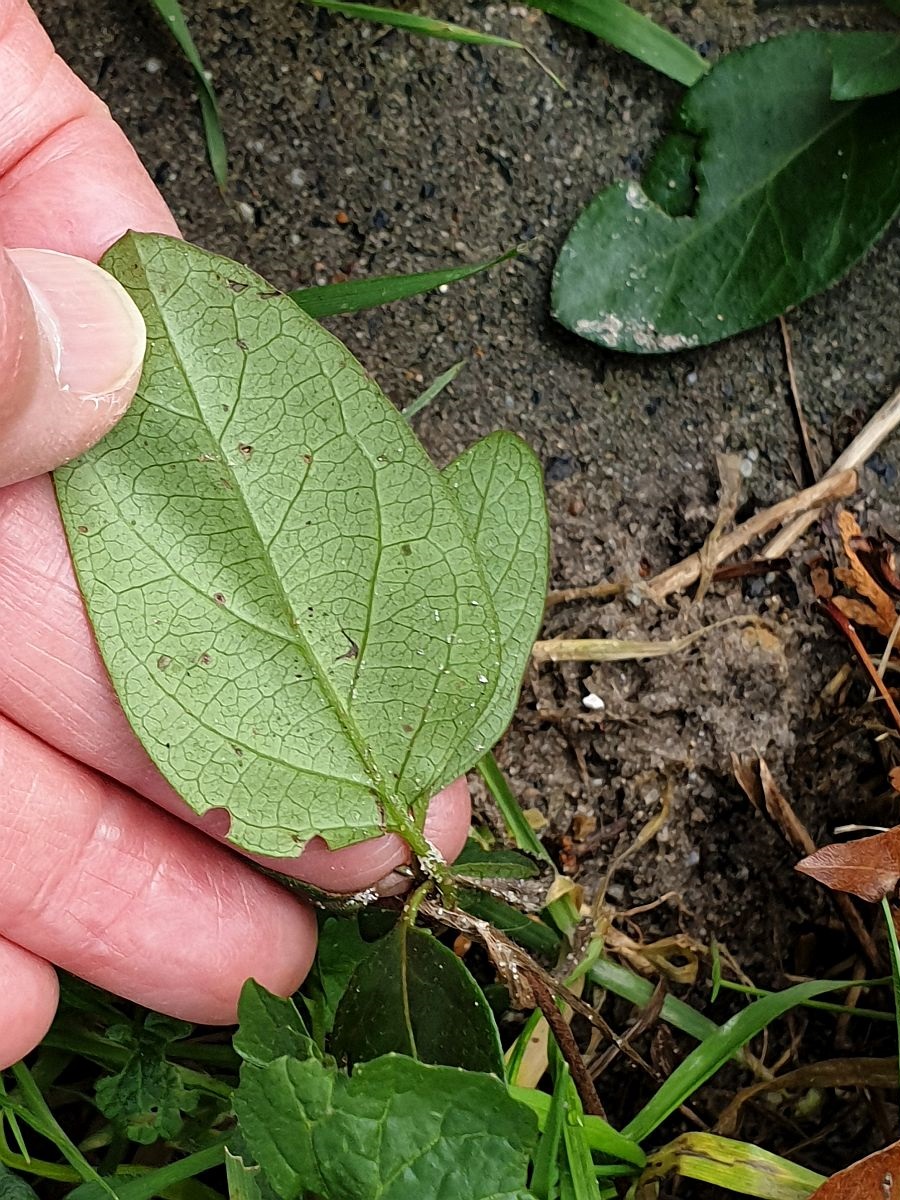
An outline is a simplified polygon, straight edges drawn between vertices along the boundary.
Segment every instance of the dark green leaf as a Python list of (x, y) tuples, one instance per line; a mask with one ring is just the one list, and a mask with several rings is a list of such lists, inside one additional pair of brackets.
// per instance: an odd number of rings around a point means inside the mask
[(391, 933), (369, 947), (369, 953), (355, 969), (337, 1011), (332, 1040), (332, 1053), (352, 1066), (395, 1051), (422, 1062), (504, 1075), (503, 1055), (494, 1018), (487, 1001), (462, 961), (427, 931), (400, 921)]
[[(470, 768), (502, 733), (512, 715), (545, 587), (546, 517), (538, 463), (517, 438), (497, 434), (468, 453), (452, 475), (439, 474), (403, 419), (341, 344), (250, 270), (174, 239), (129, 233), (103, 260), (135, 297), (148, 324), (148, 352), (139, 393), (124, 419), (99, 446), (57, 474), (57, 488), (78, 576), (104, 659), (130, 721), (156, 764), (195, 811), (227, 810), (234, 843), (265, 855), (292, 856), (315, 833), (337, 847), (394, 828), (426, 859), (432, 853), (417, 824), (432, 794)], [(472, 531), (467, 487), (490, 499), (491, 511)], [(520, 589), (493, 600), (500, 572)], [(518, 562), (536, 568), (526, 579)]]
[(459, 907), (472, 915), (485, 920), (533, 953), (552, 957), (559, 950), (560, 936), (546, 924), (535, 918), (530, 917), (503, 901), (483, 891), (460, 887), (458, 897)]
[(216, 96), (185, 19), (178, 0), (150, 0), (163, 19), (192, 69), (196, 78), (209, 160), (220, 188), (224, 189), (227, 182), (228, 168), (227, 149), (222, 129)]
[(361, 311), (418, 295), (474, 276), (516, 256), (519, 250), (513, 249), (497, 257), (480, 263), (410, 274), (375, 277), (295, 290), (289, 293), (291, 299), (310, 316), (319, 319), (330, 316)]
[(529, 857), (522, 852), (501, 847), (490, 851), (484, 850), (470, 839), (453, 864), (453, 873), (472, 879), (514, 879), (519, 880), (535, 878), (540, 875), (542, 869)]
[(298, 1062), (285, 1057), (264, 1068), (245, 1067), (234, 1105), (247, 1146), (282, 1200), (297, 1200), (307, 1191), (324, 1200), (420, 1200), (438, 1196), (443, 1200), (528, 1200), (525, 1184), (528, 1161), (536, 1136), (536, 1122), (529, 1110), (510, 1097), (503, 1083), (492, 1076), (423, 1064), (394, 1054), (359, 1066), (350, 1078), (313, 1060)]
[(832, 99), (849, 100), (888, 93), (900, 89), (900, 34), (857, 32), (852, 40), (840, 39), (832, 47), (833, 76), (831, 90)]
[(234, 1038), (234, 1049), (243, 1059), (256, 1065), (264, 1065), (284, 1055), (300, 1059), (320, 1054), (318, 1049), (307, 1032), (300, 1014), (292, 1001), (275, 996), (253, 980), (248, 980), (242, 989), (238, 1011), (239, 1029)]
[(169, 1044), (187, 1039), (194, 1030), (191, 1024), (154, 1012), (147, 1012), (139, 1025), (112, 1025), (107, 1028), (105, 1038), (112, 1043), (130, 1048), (130, 1054), (119, 1071), (100, 1078), (95, 1086), (97, 1107), (129, 1139), (140, 1144), (151, 1144), (158, 1140), (174, 1141), (182, 1130), (184, 1115), (195, 1112), (200, 1098), (198, 1092), (186, 1086), (182, 1072), (167, 1059)]
[[(580, 216), (561, 251), (555, 270), (552, 304), (556, 318), (579, 335), (609, 348), (639, 353), (671, 351), (707, 343), (764, 322), (836, 281), (867, 250), (900, 209), (900, 94), (838, 103), (831, 99), (832, 55), (836, 47), (853, 47), (861, 34), (808, 31), (769, 41), (725, 56), (686, 96), (676, 122), (677, 132), (698, 137), (697, 198), (689, 217), (670, 217), (638, 182), (619, 183), (601, 193)], [(674, 173), (675, 193), (685, 195), (686, 166)], [(659, 200), (658, 173), (651, 172), (654, 195)]]
[(652, 68), (687, 86), (695, 84), (709, 68), (701, 56), (675, 36), (620, 0), (526, 0), (530, 5), (573, 25), (584, 29), (619, 49), (628, 53)]
[(37, 1195), (33, 1188), (22, 1178), (12, 1172), (0, 1163), (0, 1200), (37, 1200)]
[(303, 996), (311, 1015), (315, 1040), (322, 1046), (326, 1035), (331, 1032), (338, 1004), (356, 967), (370, 951), (371, 943), (361, 936), (357, 917), (347, 918), (328, 917), (320, 927), (317, 953), (313, 968), (303, 987)]

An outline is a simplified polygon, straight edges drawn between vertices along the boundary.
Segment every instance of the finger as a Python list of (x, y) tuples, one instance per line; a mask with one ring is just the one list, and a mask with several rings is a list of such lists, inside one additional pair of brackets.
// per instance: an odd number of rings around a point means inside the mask
[[(391, 895), (406, 890), (410, 881), (397, 870), (411, 862), (411, 853), (407, 844), (395, 833), (332, 851), (321, 838), (312, 839), (289, 873), (324, 890), (349, 893), (375, 886), (380, 895)], [(460, 854), (468, 834), (471, 817), (470, 795), (465, 779), (459, 779), (434, 797), (430, 803), (424, 829), (425, 836), (445, 860), (451, 862)], [(262, 859), (263, 863), (285, 873), (284, 860)]]
[[(0, 491), (0, 711), (71, 757), (97, 768), (216, 837), (228, 834), (217, 814), (201, 823), (156, 770), (127, 723), (100, 658), (74, 576), (50, 481), (43, 477)], [(312, 843), (298, 860), (271, 860), (276, 869), (336, 891), (353, 891), (373, 885), (408, 860), (408, 850), (399, 838), (388, 837), (332, 852), (320, 841)], [(468, 790), (462, 782), (447, 789), (432, 801), (426, 833), (447, 859), (456, 858), (470, 826)]]
[(33, 1049), (45, 1035), (54, 1017), (58, 1001), (59, 989), (56, 973), (49, 963), (0, 936), (0, 1071), (17, 1062)]
[(0, 720), (0, 933), (18, 945), (107, 990), (182, 1019), (200, 1023), (233, 1023), (241, 985), (251, 976), (276, 993), (289, 995), (305, 977), (315, 951), (316, 927), (312, 913), (284, 891), (202, 835), (83, 766), (72, 762), (4, 718)]
[(86, 450), (108, 432), (131, 402), (140, 376), (146, 341), (143, 319), (127, 292), (108, 274), (86, 260), (43, 250), (15, 250), (7, 254), (0, 248), (0, 423), (0, 487), (51, 470)]
[(61, 60), (25, 0), (0, 0), (0, 245), (44, 247), (96, 260), (128, 228), (177, 234), (175, 222), (134, 151), (104, 106)]

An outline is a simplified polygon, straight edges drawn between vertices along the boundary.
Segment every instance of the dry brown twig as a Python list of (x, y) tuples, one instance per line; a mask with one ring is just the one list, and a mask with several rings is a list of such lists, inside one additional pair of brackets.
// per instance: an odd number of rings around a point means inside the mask
[[(857, 471), (900, 424), (900, 388), (884, 403), (817, 483), (756, 514), (721, 539), (716, 549), (714, 566), (720, 564), (754, 540), (781, 526), (781, 531), (762, 549), (763, 558), (771, 561), (782, 558), (817, 518), (824, 505), (852, 494), (858, 486)], [(630, 580), (607, 581), (586, 587), (576, 587), (549, 592), (547, 606), (581, 599), (610, 599), (634, 588), (659, 601), (697, 581), (704, 566), (700, 553), (695, 553), (659, 574), (645, 584)]]
[[(823, 476), (823, 480), (835, 477), (845, 470), (858, 470), (900, 423), (900, 387), (891, 397), (872, 417)], [(763, 549), (763, 556), (768, 559), (782, 557), (818, 517), (818, 509), (809, 509), (788, 524)]]
[[(855, 469), (846, 469), (825, 477), (817, 483), (770, 507), (761, 511), (736, 527), (719, 541), (715, 554), (717, 563), (730, 558), (749, 543), (787, 522), (793, 523), (798, 514), (816, 513), (827, 503), (850, 496), (858, 487)], [(643, 590), (654, 600), (661, 601), (673, 593), (688, 587), (700, 577), (702, 563), (699, 552), (689, 556), (656, 576), (646, 584)], [(787, 548), (781, 547), (777, 555), (768, 554), (771, 544), (765, 548), (766, 557), (781, 557)]]
[(753, 614), (741, 614), (710, 624), (681, 637), (665, 640), (637, 640), (608, 638), (592, 639), (572, 639), (558, 638), (539, 641), (534, 644), (532, 656), (535, 663), (580, 661), (591, 662), (631, 661), (660, 657), (683, 652), (710, 633), (724, 626), (738, 624), (765, 624)]

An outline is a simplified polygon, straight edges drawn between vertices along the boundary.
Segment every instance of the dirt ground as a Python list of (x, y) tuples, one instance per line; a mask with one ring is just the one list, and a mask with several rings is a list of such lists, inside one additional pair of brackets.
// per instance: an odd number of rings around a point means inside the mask
[[(679, 95), (679, 87), (588, 37), (525, 7), (441, 2), (431, 12), (526, 41), (570, 85), (564, 95), (521, 53), (421, 40), (309, 9), (291, 0), (184, 3), (220, 97), (234, 170), (228, 196), (220, 197), (208, 169), (191, 79), (146, 4), (113, 0), (40, 0), (36, 5), (63, 56), (110, 103), (190, 239), (246, 261), (282, 287), (477, 260), (524, 240), (529, 246), (516, 262), (448, 291), (330, 323), (399, 404), (408, 403), (436, 375), (463, 357), (469, 363), (454, 384), (417, 421), (418, 432), (440, 464), (496, 427), (512, 428), (531, 443), (545, 464), (554, 540), (552, 581), (555, 588), (661, 569), (700, 546), (716, 514), (716, 454), (732, 451), (743, 459), (745, 513), (792, 493), (803, 470), (779, 331), (774, 325), (696, 352), (638, 359), (599, 351), (555, 326), (548, 314), (548, 282), (555, 253), (580, 208), (603, 184), (639, 173)], [(847, 947), (840, 934), (829, 931), (816, 887), (792, 873), (792, 857), (733, 784), (729, 755), (763, 753), (820, 843), (836, 824), (868, 817), (872, 755), (865, 739), (839, 743), (820, 692), (847, 654), (811, 606), (801, 558), (825, 541), (820, 533), (798, 548), (788, 576), (716, 585), (700, 609), (682, 600), (663, 610), (633, 596), (605, 605), (580, 603), (553, 609), (548, 632), (666, 638), (735, 612), (759, 613), (769, 620), (774, 637), (722, 629), (681, 657), (594, 667), (541, 667), (525, 686), (518, 720), (498, 754), (523, 802), (546, 815), (551, 845), (598, 825), (580, 877), (595, 880), (618, 838), (626, 846), (673, 787), (672, 819), (659, 837), (616, 875), (610, 895), (625, 908), (675, 893), (643, 926), (721, 940), (755, 980), (782, 984), (784, 973), (838, 961)], [(828, 463), (900, 381), (900, 240), (896, 228), (844, 283), (789, 317), (800, 389), (820, 455)], [(686, 2), (647, 9), (707, 55), (790, 28), (889, 25), (874, 8)], [(855, 505), (862, 522), (899, 531), (900, 436), (870, 460)], [(606, 702), (602, 714), (588, 712), (581, 700), (590, 689)]]

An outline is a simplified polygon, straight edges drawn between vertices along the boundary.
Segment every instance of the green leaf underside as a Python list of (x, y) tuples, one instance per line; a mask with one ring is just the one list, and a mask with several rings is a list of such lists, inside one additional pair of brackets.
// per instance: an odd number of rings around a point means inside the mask
[(834, 100), (849, 100), (888, 93), (900, 89), (900, 34), (857, 32), (852, 40), (842, 39), (834, 44), (831, 51), (833, 70), (831, 93)]
[[(436, 471), (405, 422), (340, 343), (247, 268), (162, 235), (128, 234), (108, 253), (103, 263), (130, 291), (148, 323), (148, 347), (141, 387), (126, 417), (99, 446), (56, 475), (57, 492), (78, 577), (107, 668), (132, 726), (163, 774), (198, 813), (222, 808), (231, 815), (230, 840), (249, 851), (290, 857), (315, 833), (338, 847), (422, 820), (429, 796), (470, 768), (507, 727), (538, 620), (546, 581), (546, 520), (538, 463), (517, 438), (497, 434), (446, 478)], [(524, 602), (501, 587), (517, 574), (508, 557), (542, 562)], [(471, 533), (462, 511), (480, 511), (487, 490), (493, 503)], [(485, 474), (488, 463), (508, 485), (501, 499)], [(517, 540), (508, 550), (494, 544), (507, 536)]]
[(426, 930), (416, 928), (401, 920), (387, 936), (372, 944), (369, 953), (356, 968), (338, 1007), (331, 1048), (338, 1060), (354, 1065), (395, 1051), (423, 1062), (504, 1076), (503, 1056), (494, 1016), (482, 992), (460, 959)]
[(636, 58), (652, 68), (687, 86), (696, 83), (709, 68), (709, 64), (695, 51), (670, 32), (620, 0), (527, 0), (530, 6), (587, 31)]
[[(687, 94), (677, 116), (676, 133), (697, 136), (696, 203), (691, 215), (671, 216), (636, 182), (620, 182), (605, 190), (582, 212), (560, 253), (554, 273), (552, 306), (555, 317), (576, 333), (607, 348), (639, 353), (673, 351), (711, 342), (766, 321), (836, 281), (864, 253), (900, 209), (900, 95), (836, 103), (831, 99), (832, 53), (836, 46), (852, 47), (859, 34), (808, 31), (772, 40), (726, 56)], [(685, 195), (686, 169), (683, 163), (673, 190)]]
[(443, 1200), (530, 1200), (524, 1186), (529, 1155), (536, 1139), (536, 1122), (529, 1110), (510, 1097), (504, 1085), (493, 1076), (422, 1064), (401, 1056), (390, 1055), (358, 1066), (351, 1078), (314, 1060), (300, 1062), (285, 1057), (264, 1068), (244, 1066), (234, 1106), (247, 1145), (281, 1200), (296, 1200), (308, 1192), (324, 1200), (417, 1200), (438, 1196)]

